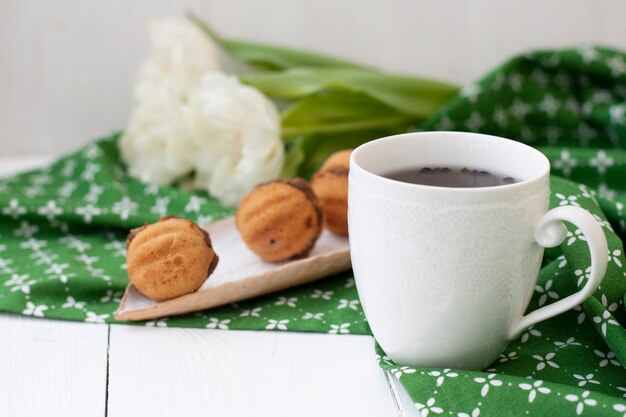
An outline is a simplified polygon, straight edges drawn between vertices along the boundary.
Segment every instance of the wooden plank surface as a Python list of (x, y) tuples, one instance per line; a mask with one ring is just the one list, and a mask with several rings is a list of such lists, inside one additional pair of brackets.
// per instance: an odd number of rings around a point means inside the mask
[(316, 417), (347, 416), (398, 416), (398, 409), (388, 388), (388, 381), (375, 360), (372, 338), (363, 336), (268, 332), (253, 332), (120, 326), (111, 326), (110, 367), (108, 417), (209, 416), (312, 416)]
[[(0, 416), (22, 417), (61, 416), (66, 417), (103, 416), (105, 410), (108, 332), (108, 325), (103, 325), (43, 319), (0, 313)], [(34, 168), (44, 165), (52, 160), (52, 156), (0, 157), (0, 176)]]
[(103, 416), (105, 410), (108, 326), (104, 325), (36, 319), (0, 313), (0, 416), (13, 417), (30, 417), (57, 416), (68, 417)]

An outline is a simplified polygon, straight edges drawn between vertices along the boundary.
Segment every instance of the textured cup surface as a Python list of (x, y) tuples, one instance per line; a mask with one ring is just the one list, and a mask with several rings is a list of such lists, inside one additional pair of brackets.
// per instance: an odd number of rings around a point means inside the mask
[[(509, 140), (480, 134), (453, 132), (422, 132), (379, 139), (358, 148), (352, 153), (349, 178), (349, 227), (352, 261), (358, 292), (374, 335), (387, 354), (399, 363), (425, 367), (451, 367), (480, 370), (493, 361), (506, 346), (508, 329), (523, 315), (533, 293), (544, 249), (534, 241), (534, 224), (547, 212), (549, 200), (549, 162), (541, 153), (525, 145)], [(389, 171), (419, 166), (465, 166), (503, 173), (522, 180), (518, 183), (498, 187), (470, 188), (433, 187), (390, 180), (381, 176)]]

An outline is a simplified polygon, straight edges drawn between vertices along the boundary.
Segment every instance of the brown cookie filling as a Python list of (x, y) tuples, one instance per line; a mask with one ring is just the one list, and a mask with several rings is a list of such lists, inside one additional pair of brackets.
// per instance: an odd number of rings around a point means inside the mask
[(126, 239), (127, 250), (132, 241), (136, 236), (139, 232), (143, 231), (148, 225), (147, 223), (144, 223), (144, 225), (140, 227), (132, 229), (130, 231)]
[(344, 167), (335, 167), (319, 172), (322, 173), (327, 172), (332, 173), (339, 176), (348, 176), (349, 174), (349, 169)]
[(317, 216), (318, 221), (317, 226), (321, 228), (323, 221), (323, 209), (317, 197), (312, 189), (308, 183), (304, 179), (297, 177), (292, 179), (286, 180), (285, 183), (297, 189), (302, 192), (305, 196), (314, 206)]

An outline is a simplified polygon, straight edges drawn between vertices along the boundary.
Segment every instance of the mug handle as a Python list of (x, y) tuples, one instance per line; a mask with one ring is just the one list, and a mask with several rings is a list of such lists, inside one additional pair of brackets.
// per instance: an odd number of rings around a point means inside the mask
[(564, 312), (580, 304), (595, 292), (604, 277), (607, 267), (608, 260), (607, 255), (608, 247), (605, 235), (598, 221), (587, 211), (578, 207), (564, 206), (555, 208), (546, 213), (535, 225), (534, 236), (537, 243), (545, 247), (554, 247), (558, 245), (565, 239), (567, 230), (562, 221), (570, 222), (579, 228), (587, 241), (591, 258), (591, 272), (588, 280), (583, 288), (563, 299), (538, 309), (519, 319), (509, 330), (507, 336), (509, 340), (515, 339), (523, 331), (530, 326)]

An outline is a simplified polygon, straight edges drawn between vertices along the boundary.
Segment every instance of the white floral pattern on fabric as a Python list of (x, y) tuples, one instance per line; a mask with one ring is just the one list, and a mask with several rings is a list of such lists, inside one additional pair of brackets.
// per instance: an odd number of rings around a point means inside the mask
[(517, 352), (509, 352), (508, 354), (502, 353), (499, 358), (498, 361), (498, 362), (502, 363), (519, 359), (517, 355)]
[(485, 120), (481, 117), (479, 113), (475, 112), (473, 112), (470, 116), (468, 120), (466, 121), (466, 125), (469, 131), (475, 132), (479, 131), (481, 127), (485, 125)]
[(553, 163), (553, 167), (557, 169), (561, 170), (566, 177), (571, 177), (572, 169), (578, 166), (578, 159), (570, 157), (570, 152), (567, 150), (563, 150), (560, 155), (560, 159), (555, 160)]
[(138, 203), (134, 202), (130, 198), (125, 196), (119, 201), (113, 204), (112, 208), (112, 212), (119, 215), (121, 220), (127, 220), (131, 215), (135, 213), (138, 207)]
[(591, 266), (590, 266), (586, 268), (584, 272), (580, 269), (575, 270), (574, 273), (577, 278), (578, 276), (577, 285), (579, 287), (581, 287), (584, 282), (590, 278), (591, 270)]
[(461, 412), (457, 414), (457, 417), (479, 417), (480, 415), (480, 409), (477, 407), (470, 412), (472, 413), (467, 413)]
[(531, 383), (523, 383), (518, 385), (522, 390), (529, 391), (528, 400), (529, 403), (532, 403), (535, 399), (538, 393), (543, 394), (548, 394), (552, 391), (546, 387), (542, 387), (544, 381), (540, 380), (537, 380)]
[(442, 408), (435, 406), (436, 399), (432, 398), (431, 398), (426, 401), (426, 404), (416, 403), (415, 404), (416, 408), (419, 410), (422, 417), (426, 417), (431, 413), (440, 414), (444, 412)]
[(553, 284), (553, 280), (548, 280), (544, 286), (536, 285), (535, 291), (541, 295), (538, 301), (538, 305), (541, 306), (545, 304), (549, 297), (555, 300), (559, 298), (559, 295), (555, 292), (551, 290)]
[(310, 298), (314, 299), (318, 299), (320, 298), (326, 300), (331, 300), (331, 299), (333, 295), (333, 291), (324, 291), (317, 289), (315, 289), (311, 295)]
[(117, 257), (126, 257), (126, 246), (124, 242), (120, 241), (114, 241), (107, 243), (104, 245), (104, 249), (105, 249), (113, 251), (112, 256)]
[(439, 387), (444, 383), (446, 378), (455, 378), (459, 376), (459, 374), (455, 372), (452, 372), (452, 370), (448, 368), (447, 368), (440, 371), (430, 371), (428, 375), (432, 376), (436, 378), (436, 386)]
[(210, 215), (199, 215), (196, 221), (197, 224), (201, 226), (210, 224), (211, 223), (214, 221), (214, 216)]
[(622, 125), (626, 124), (626, 118), (625, 114), (626, 108), (623, 104), (618, 104), (616, 105), (612, 105), (609, 110), (611, 122), (615, 124)]
[(586, 238), (580, 229), (576, 229), (574, 233), (570, 231), (567, 232), (566, 238), (567, 246), (570, 246), (576, 242), (577, 240), (586, 241)]
[(480, 393), (482, 397), (486, 397), (489, 391), (490, 386), (495, 387), (501, 387), (503, 384), (501, 380), (495, 379), (498, 374), (492, 373), (486, 376), (485, 378), (481, 377), (474, 378), (474, 381), (480, 384), (483, 384)]
[(296, 297), (292, 297), (288, 298), (284, 297), (280, 296), (282, 297), (278, 297), (278, 299), (275, 303), (275, 305), (279, 306), (284, 305), (294, 308), (296, 307), (296, 302), (297, 304), (298, 298)]
[(349, 326), (350, 328), (350, 323), (344, 323), (339, 325), (333, 324), (330, 325), (330, 330), (327, 332), (330, 334), (346, 334), (350, 333)]
[(597, 400), (589, 398), (590, 394), (590, 391), (584, 391), (580, 396), (573, 394), (569, 394), (564, 397), (568, 401), (576, 403), (576, 408), (575, 410), (577, 415), (581, 415), (584, 410), (584, 406), (592, 407), (597, 405)]
[(324, 315), (324, 313), (322, 312), (316, 313), (306, 312), (302, 318), (304, 320), (308, 320), (312, 319), (317, 320), (322, 320)]
[(290, 320), (286, 319), (281, 320), (269, 319), (268, 322), (267, 326), (264, 328), (267, 330), (281, 330), (285, 331), (288, 330), (287, 325), (288, 324)]
[(82, 217), (85, 223), (90, 224), (95, 216), (99, 216), (103, 213), (102, 209), (101, 209), (90, 204), (81, 207), (77, 207), (75, 211), (78, 215)]
[(12, 198), (7, 206), (2, 209), (2, 214), (12, 217), (14, 219), (16, 219), (23, 215), (27, 213), (26, 207), (19, 205), (19, 201), (15, 198)]
[(621, 366), (621, 364), (616, 358), (614, 352), (610, 351), (609, 352), (605, 354), (605, 353), (599, 350), (595, 349), (594, 353), (601, 358), (601, 360), (598, 365), (602, 368), (603, 367), (608, 366), (606, 365), (611, 364), (615, 366)]
[(85, 197), (85, 199), (88, 203), (95, 204), (97, 203), (99, 199), (101, 194), (104, 192), (104, 188), (102, 187), (97, 184), (91, 184), (89, 190), (88, 194)]
[(19, 228), (15, 229), (13, 233), (14, 236), (29, 238), (33, 237), (39, 231), (39, 227), (35, 225), (30, 224), (28, 221), (21, 221), (20, 224)]
[(550, 352), (544, 356), (538, 355), (532, 355), (532, 357), (538, 361), (539, 361), (536, 366), (536, 371), (540, 371), (544, 369), (548, 366), (554, 368), (559, 368), (559, 365), (553, 361), (552, 360), (555, 356), (555, 352)]
[(539, 107), (543, 112), (545, 112), (548, 117), (553, 118), (556, 116), (557, 112), (560, 108), (560, 102), (556, 100), (554, 96), (550, 94), (546, 94), (542, 102), (540, 102)]
[(30, 294), (30, 286), (36, 283), (36, 280), (32, 279), (29, 279), (29, 274), (25, 274), (21, 275), (17, 274), (12, 274), (10, 279), (5, 282), (4, 285), (10, 287), (11, 292), (20, 291), (25, 294)]
[(49, 268), (44, 271), (45, 274), (49, 274), (50, 279), (59, 279), (62, 283), (67, 283), (70, 277), (77, 275), (74, 273), (67, 273), (63, 271), (68, 268), (70, 264), (59, 264), (53, 263)]
[(615, 231), (614, 230), (611, 224), (606, 220), (602, 218), (599, 215), (595, 214), (591, 214), (602, 227), (607, 229), (611, 231)]
[(615, 200), (617, 193), (616, 191), (608, 187), (606, 183), (602, 182), (598, 185), (597, 191), (598, 190), (599, 195), (610, 200)]
[(569, 346), (581, 346), (581, 343), (577, 342), (574, 337), (570, 337), (564, 342), (559, 341), (555, 341), (554, 344), (559, 349), (565, 348)]
[(579, 305), (580, 306), (576, 306), (571, 310), (579, 312), (578, 316), (577, 317), (577, 324), (579, 324), (579, 325), (583, 323), (586, 317), (586, 314), (583, 308)]
[(348, 308), (354, 310), (358, 310), (358, 306), (361, 302), (358, 300), (353, 300), (339, 299), (339, 304), (337, 308), (340, 309)]
[(169, 197), (158, 197), (155, 202), (154, 206), (149, 210), (153, 213), (159, 214), (157, 215), (161, 216), (165, 216), (167, 213), (167, 208), (170, 202), (171, 201)]
[(262, 307), (256, 307), (252, 309), (244, 309), (240, 315), (240, 317), (260, 317), (260, 312), (262, 311)]
[(416, 369), (412, 367), (408, 366), (402, 366), (402, 367), (391, 369), (391, 373), (398, 379), (400, 379), (403, 375), (408, 374), (412, 374), (416, 372)]
[(590, 373), (591, 374), (583, 375), (576, 374), (572, 375), (578, 380), (579, 380), (578, 385), (580, 387), (582, 387), (588, 384), (600, 384), (600, 382), (596, 380), (592, 379), (594, 378), (594, 374)]
[(184, 209), (185, 212), (199, 212), (202, 206), (206, 203), (206, 199), (198, 197), (199, 196), (191, 196), (188, 203), (187, 204)]
[(605, 309), (600, 316), (594, 316), (592, 319), (594, 323), (600, 324), (602, 335), (606, 337), (608, 324), (619, 326), (619, 324), (613, 317), (611, 313), (617, 310), (618, 306), (617, 303), (608, 304), (608, 300), (604, 294), (601, 297), (601, 302)]
[(206, 328), (211, 329), (215, 329), (228, 330), (229, 326), (227, 325), (232, 321), (229, 319), (223, 319), (221, 320), (217, 318), (209, 318), (209, 324), (206, 325)]
[(622, 256), (622, 251), (619, 249), (614, 249), (612, 252), (609, 248), (608, 257), (608, 261), (610, 262), (614, 262), (617, 266), (622, 267), (622, 263), (620, 259), (621, 254)]
[(555, 193), (555, 197), (559, 200), (559, 206), (571, 205), (573, 206), (580, 207), (580, 205), (577, 200), (578, 200), (578, 197), (574, 195), (566, 196), (560, 193)]
[(468, 84), (461, 90), (460, 94), (461, 96), (466, 98), (471, 102), (475, 102), (477, 99), (481, 92), (481, 88), (479, 85), (475, 84)]
[(63, 214), (64, 210), (57, 205), (56, 201), (50, 199), (46, 204), (46, 205), (41, 207), (37, 209), (37, 213), (42, 216), (46, 217), (49, 221), (53, 221), (57, 217)]
[(535, 326), (531, 326), (522, 334), (521, 339), (521, 343), (525, 343), (529, 340), (530, 336), (538, 337), (543, 335), (542, 334), (539, 330), (538, 330), (533, 327)]
[(86, 302), (76, 301), (73, 296), (68, 296), (65, 303), (62, 306), (62, 308), (75, 308), (81, 310), (85, 308)]
[(110, 302), (119, 303), (121, 300), (123, 293), (124, 292), (120, 291), (107, 290), (105, 294), (101, 299), (100, 297), (100, 303), (108, 303)]
[(26, 309), (21, 313), (28, 316), (39, 317), (44, 317), (44, 312), (49, 308), (45, 305), (36, 305), (30, 301), (26, 301)]
[(591, 200), (596, 204), (598, 203), (597, 202), (595, 198), (596, 194), (595, 190), (590, 189), (590, 188), (583, 184), (578, 184), (578, 189), (580, 190), (581, 196), (581, 197), (586, 198)]
[(614, 165), (615, 162), (613, 158), (608, 156), (604, 150), (599, 150), (596, 156), (589, 160), (589, 165), (593, 167), (597, 170), (600, 175), (605, 175), (607, 169)]
[(88, 311), (86, 314), (85, 322), (92, 323), (105, 323), (105, 321), (109, 316), (109, 314), (99, 314), (92, 312)]

